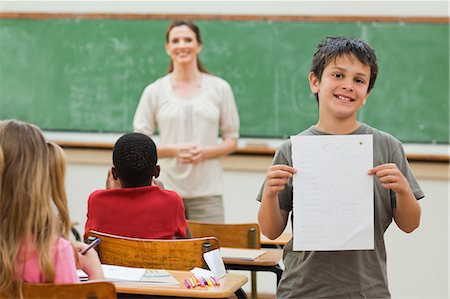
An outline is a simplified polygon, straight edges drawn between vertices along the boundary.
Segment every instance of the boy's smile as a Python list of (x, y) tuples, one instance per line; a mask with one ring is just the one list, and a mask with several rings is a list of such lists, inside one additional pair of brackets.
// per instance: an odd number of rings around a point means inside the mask
[(356, 101), (353, 98), (347, 97), (344, 95), (336, 95), (337, 98), (342, 101), (347, 102), (351, 102)]
[(329, 131), (328, 125), (334, 127), (337, 125), (347, 127), (351, 127), (357, 124), (356, 119), (358, 109), (365, 103), (369, 93), (367, 92), (370, 78), (370, 66), (366, 65), (361, 62), (353, 55), (343, 55), (331, 60), (324, 69), (320, 82), (312, 72), (310, 75), (310, 84), (312, 92), (318, 94), (319, 100), (319, 111), (320, 113), (318, 125)]

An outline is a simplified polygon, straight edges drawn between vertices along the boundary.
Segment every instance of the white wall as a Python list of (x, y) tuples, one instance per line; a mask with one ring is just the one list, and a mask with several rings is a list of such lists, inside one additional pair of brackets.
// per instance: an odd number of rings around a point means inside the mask
[(422, 210), (421, 224), (419, 228), (411, 234), (405, 234), (393, 224), (389, 228), (386, 234), (386, 245), (388, 252), (388, 274), (392, 295), (407, 298), (445, 298), (449, 292), (443, 287), (448, 286), (449, 279), (448, 268), (449, 249), (448, 245), (449, 237), (448, 214), (447, 209), (449, 202), (449, 181), (420, 180), (419, 182), (427, 197), (420, 202)]
[(0, 1), (0, 11), (27, 12), (65, 12), (69, 13), (80, 12), (103, 12), (173, 14), (232, 14), (259, 15), (263, 14), (272, 15), (357, 15), (396, 16), (448, 16), (448, 1), (391, 1), (387, 0), (377, 1), (289, 1), (93, 1)]

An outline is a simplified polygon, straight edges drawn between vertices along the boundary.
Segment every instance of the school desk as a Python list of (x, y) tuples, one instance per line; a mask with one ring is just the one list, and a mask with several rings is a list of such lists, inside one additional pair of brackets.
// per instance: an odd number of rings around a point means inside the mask
[(261, 243), (261, 247), (266, 248), (283, 248), (286, 243), (292, 238), (292, 233), (288, 232), (284, 233), (283, 232), (280, 236), (273, 240), (271, 240), (265, 236), (261, 234), (260, 243)]
[(168, 270), (180, 283), (178, 286), (156, 286), (138, 282), (134, 283), (126, 282), (114, 282), (117, 294), (127, 294), (146, 295), (166, 297), (179, 297), (202, 298), (228, 298), (235, 295), (239, 298), (246, 298), (245, 294), (241, 288), (248, 280), (247, 276), (235, 274), (228, 274), (220, 279), (220, 285), (218, 286), (187, 288), (184, 283), (184, 279), (191, 277), (193, 274), (189, 271), (184, 271)]
[(248, 260), (229, 258), (225, 258), (223, 259), (226, 269), (233, 270), (258, 271), (266, 271), (275, 273), (277, 277), (277, 286), (280, 280), (283, 271), (281, 268), (278, 263), (279, 263), (282, 257), (283, 253), (283, 249), (264, 249), (265, 253), (253, 260)]

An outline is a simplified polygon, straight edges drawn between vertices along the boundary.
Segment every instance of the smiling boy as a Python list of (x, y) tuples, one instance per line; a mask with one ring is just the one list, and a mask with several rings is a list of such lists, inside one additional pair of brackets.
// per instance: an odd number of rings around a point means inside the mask
[[(366, 102), (377, 78), (378, 68), (375, 51), (360, 39), (344, 37), (331, 37), (324, 40), (319, 44), (314, 55), (309, 76), (310, 87), (319, 104), (319, 119), (315, 125), (300, 133), (300, 135), (322, 135), (369, 134), (373, 135), (373, 154), (374, 168), (367, 170), (369, 175), (374, 175), (374, 218), (375, 250), (319, 251), (293, 251), (292, 240), (285, 246), (283, 259), (285, 270), (277, 290), (277, 298), (390, 298), (387, 278), (386, 251), (384, 241), (384, 233), (393, 219), (400, 229), (408, 233), (416, 229), (420, 222), (420, 206), (416, 200), (425, 197), (408, 164), (401, 143), (391, 135), (359, 122), (357, 118), (357, 112)], [(265, 181), (257, 200), (261, 202), (258, 218), (262, 233), (271, 239), (277, 238), (285, 229), (293, 204), (293, 187), (286, 182), (297, 172), (302, 170), (292, 168), (291, 143), (289, 139), (277, 149), (272, 164), (266, 175)]]

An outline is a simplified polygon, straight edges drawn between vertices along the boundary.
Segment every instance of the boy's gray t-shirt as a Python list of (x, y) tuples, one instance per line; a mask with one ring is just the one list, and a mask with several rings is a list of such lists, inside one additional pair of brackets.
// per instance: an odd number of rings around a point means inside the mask
[[(395, 193), (382, 187), (378, 179), (374, 177), (374, 224), (375, 250), (323, 251), (292, 251), (292, 240), (285, 245), (283, 260), (285, 267), (277, 292), (277, 298), (390, 298), (390, 293), (388, 289), (384, 233), (392, 221), (392, 207), (395, 207)], [(361, 123), (359, 128), (351, 134), (373, 134), (373, 154), (374, 166), (387, 163), (395, 163), (410, 184), (416, 200), (425, 196), (420, 188), (411, 170), (400, 141), (388, 134)], [(291, 143), (289, 139), (277, 149), (272, 164), (284, 164), (292, 166)], [(288, 212), (292, 211), (293, 201), (292, 186), (288, 186), (278, 194), (280, 207)], [(313, 126), (298, 135), (327, 135)], [(261, 201), (262, 188), (256, 200)]]

